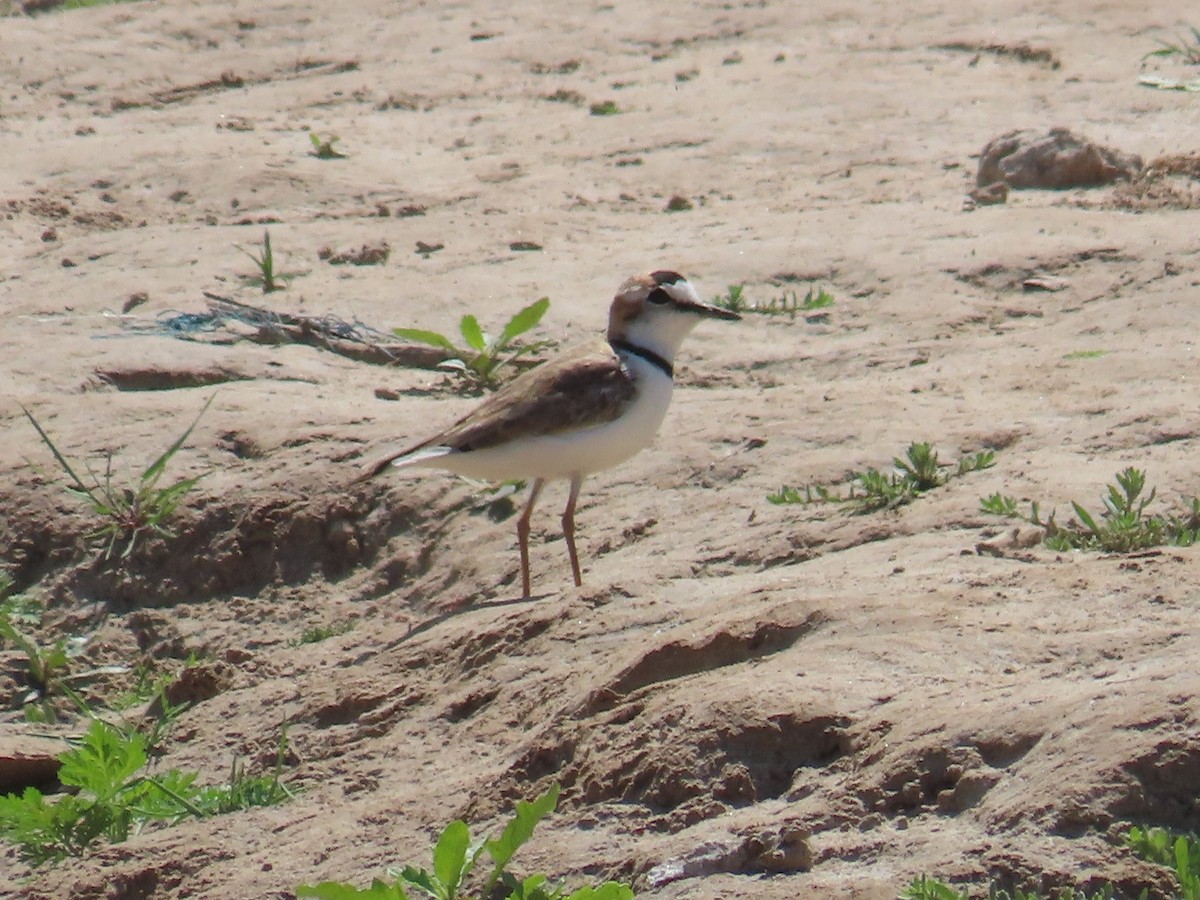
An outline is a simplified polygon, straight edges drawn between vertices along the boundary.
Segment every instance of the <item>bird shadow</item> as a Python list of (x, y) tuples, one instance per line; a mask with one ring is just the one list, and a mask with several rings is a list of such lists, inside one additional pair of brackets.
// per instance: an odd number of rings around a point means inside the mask
[(474, 612), (479, 612), (491, 609), (500, 609), (534, 603), (553, 596), (550, 592), (544, 594), (478, 602), (469, 601), (431, 617), (415, 625), (411, 625), (405, 633), (379, 647), (362, 653), (351, 662), (355, 665), (397, 648), (419, 636), (436, 628), (445, 623)]

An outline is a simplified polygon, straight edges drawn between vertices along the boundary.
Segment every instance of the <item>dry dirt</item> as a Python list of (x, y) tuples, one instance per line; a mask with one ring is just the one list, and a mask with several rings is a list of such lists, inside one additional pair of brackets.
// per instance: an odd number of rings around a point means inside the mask
[[(456, 816), (493, 828), (516, 801), (561, 782), (564, 800), (517, 863), (574, 880), (623, 877), (654, 898), (891, 898), (919, 872), (967, 884), (1170, 889), (1159, 871), (1135, 859), (1118, 840), (1127, 822), (1200, 827), (1200, 677), (1195, 673), (1200, 550), (1186, 547), (1132, 557), (1060, 553), (1006, 539), (1010, 526), (979, 513), (979, 497), (1000, 491), (1068, 511), (1129, 465), (1147, 469), (1163, 512), (1199, 492), (1196, 329), (1200, 220), (1186, 171), (1171, 191), (1013, 191), (1004, 205), (964, 206), (982, 146), (1011, 129), (1064, 127), (1144, 159), (1193, 154), (1200, 145), (1200, 98), (1138, 86), (1142, 55), (1187, 20), (1184, 2), (834, 3), (496, 3), (142, 2), (0, 20), (0, 287), (5, 323), (0, 332), (0, 553), (18, 582), (50, 605), (41, 634), (87, 637), (79, 667), (143, 663), (175, 673), (193, 656), (192, 699), (159, 762), (220, 782), (234, 757), (269, 766), (282, 723), (291, 723), (287, 779), (303, 791), (294, 803), (156, 830), (50, 869), (30, 871), (9, 847), (0, 856), (0, 894), (25, 898), (291, 898), (296, 884), (334, 877), (364, 884), (390, 864), (423, 860), (434, 830)], [(837, 300), (823, 321), (760, 316), (702, 325), (684, 349), (675, 402), (655, 447), (587, 483), (578, 523), (586, 586), (573, 590), (557, 520), (561, 486), (535, 516), (535, 600), (521, 602), (513, 520), (486, 515), (474, 487), (437, 472), (350, 485), (363, 458), (383, 445), (422, 437), (471, 406), (427, 369), (379, 366), (306, 344), (262, 345), (237, 323), (197, 334), (169, 330), (208, 310), (204, 291), (294, 315), (450, 330), (465, 311), (494, 324), (541, 295), (553, 301), (542, 333), (563, 343), (602, 328), (611, 293), (629, 273), (660, 267), (684, 271), (709, 298), (738, 283), (754, 301), (823, 285)], [(170, 475), (208, 473), (177, 519), (177, 539), (150, 541), (122, 567), (99, 565), (81, 537), (92, 527), (17, 405), (28, 406), (73, 460), (114, 455), (118, 477), (151, 461), (216, 392)], [(836, 482), (925, 439), (946, 459), (993, 447), (997, 462), (893, 511), (860, 516), (830, 505), (773, 507), (764, 497), (783, 483)], [(239, 280), (266, 225), (289, 286), (268, 297)], [(16, 653), (7, 652), (1, 734), (25, 740)], [(345, 160), (314, 157), (308, 131), (339, 138)], [(87, 695), (99, 705), (130, 684), (131, 675), (92, 682)], [(348, 621), (351, 632), (298, 647), (303, 630)], [(620, 114), (589, 115), (589, 104), (612, 100)]]

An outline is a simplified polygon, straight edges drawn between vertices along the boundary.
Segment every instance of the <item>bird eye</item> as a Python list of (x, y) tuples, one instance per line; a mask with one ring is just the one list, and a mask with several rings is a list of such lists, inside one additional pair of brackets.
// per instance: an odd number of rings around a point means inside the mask
[(667, 292), (662, 287), (657, 287), (651, 291), (647, 297), (647, 301), (657, 305), (661, 305), (670, 302), (670, 298)]

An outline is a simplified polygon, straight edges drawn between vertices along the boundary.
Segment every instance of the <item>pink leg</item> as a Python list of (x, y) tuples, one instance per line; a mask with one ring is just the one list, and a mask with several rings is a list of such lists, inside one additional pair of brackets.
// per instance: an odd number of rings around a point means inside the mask
[(583, 479), (582, 475), (575, 475), (571, 480), (569, 497), (567, 505), (562, 516), (562, 530), (567, 545), (575, 586), (578, 587), (582, 585), (581, 571), (574, 539), (575, 532), (574, 515), (577, 500), (581, 487)]
[(531, 581), (529, 559), (528, 541), (530, 530), (530, 518), (537, 499), (544, 484), (543, 480), (539, 478), (534, 480), (530, 493), (529, 498), (522, 514), (518, 520), (517, 525), (523, 584), (523, 599), (529, 599), (531, 595)]

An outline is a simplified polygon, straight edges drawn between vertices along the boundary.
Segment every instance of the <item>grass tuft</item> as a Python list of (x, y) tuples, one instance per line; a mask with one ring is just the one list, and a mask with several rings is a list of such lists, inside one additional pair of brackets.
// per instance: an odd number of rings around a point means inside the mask
[(1071, 501), (1076, 516), (1065, 524), (1059, 524), (1054, 513), (1042, 520), (1039, 502), (1031, 500), (1028, 514), (1021, 513), (1017, 499), (998, 492), (980, 500), (980, 510), (986, 513), (1024, 521), (1045, 530), (1044, 544), (1050, 549), (1058, 551), (1087, 550), (1114, 553), (1130, 553), (1161, 545), (1190, 546), (1200, 537), (1200, 498), (1192, 498), (1184, 514), (1172, 516), (1148, 515), (1146, 509), (1156, 496), (1156, 488), (1145, 494), (1145, 473), (1130, 466), (1115, 475), (1115, 483), (1107, 486), (1107, 493), (1102, 498), (1102, 511), (1097, 518), (1078, 502)]
[(863, 514), (886, 509), (894, 509), (911, 502), (923, 493), (943, 485), (953, 478), (994, 466), (995, 455), (993, 451), (981, 451), (963, 458), (952, 468), (940, 462), (937, 453), (929, 443), (912, 443), (903, 457), (893, 458), (893, 472), (884, 472), (874, 468), (850, 474), (846, 494), (837, 494), (834, 489), (818, 484), (809, 484), (799, 489), (785, 485), (778, 491), (767, 496), (768, 501), (777, 505), (833, 502), (847, 505), (856, 513)]
[(237, 276), (248, 286), (260, 287), (263, 295), (284, 289), (289, 280), (306, 273), (298, 272), (283, 272), (276, 269), (275, 260), (268, 228), (264, 230), (264, 235), (261, 248), (256, 252), (249, 251), (238, 245), (234, 246), (257, 265), (257, 270), (254, 274)]
[(111, 452), (106, 456), (105, 469), (102, 478), (87, 467), (91, 484), (85, 483), (30, 412), (22, 406), (23, 411), (70, 481), (66, 488), (69, 493), (85, 501), (101, 522), (86, 538), (104, 544), (103, 559), (128, 558), (143, 535), (152, 533), (171, 538), (175, 535), (165, 524), (204, 475), (179, 480), (164, 487), (158, 486), (167, 466), (186, 441), (215, 398), (215, 393), (204, 405), (196, 417), (177, 439), (127, 487), (117, 487), (113, 481)]
[(295, 796), (279, 778), (286, 752), (286, 729), (281, 734), (275, 769), (270, 776), (249, 776), (235, 760), (228, 784), (206, 787), (196, 787), (197, 774), (173, 769), (150, 774), (145, 771), (148, 761), (147, 738), (133, 730), (124, 730), (97, 718), (76, 746), (60, 755), (59, 781), (70, 791), (52, 800), (31, 786), (21, 794), (0, 795), (0, 838), (15, 844), (21, 857), (35, 866), (81, 855), (96, 842), (120, 843), (150, 822), (175, 823), (190, 817), (202, 818), (252, 806), (274, 805)]
[(751, 303), (746, 299), (743, 285), (729, 285), (724, 295), (719, 295), (713, 298), (713, 305), (741, 314), (751, 313), (772, 316), (786, 315), (793, 320), (800, 314), (811, 322), (826, 317), (826, 310), (834, 304), (834, 297), (822, 288), (810, 287), (804, 297), (800, 297), (796, 291), (787, 292), (764, 303)]
[(1179, 57), (1181, 61), (1187, 64), (1200, 65), (1200, 30), (1193, 26), (1189, 26), (1190, 35), (1181, 35), (1174, 41), (1156, 40), (1160, 47), (1147, 53), (1141, 59)]
[(316, 643), (353, 631), (357, 623), (353, 620), (344, 620), (327, 626), (315, 626), (305, 629), (297, 639), (289, 642), (288, 646), (294, 648), (309, 644)]

